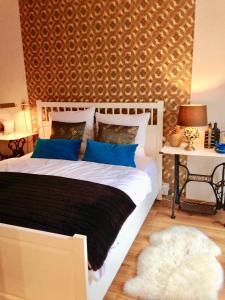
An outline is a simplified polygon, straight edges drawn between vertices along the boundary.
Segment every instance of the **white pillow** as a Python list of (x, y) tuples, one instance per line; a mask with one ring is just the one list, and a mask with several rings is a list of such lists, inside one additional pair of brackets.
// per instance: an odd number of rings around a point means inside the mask
[(96, 121), (98, 126), (98, 122), (106, 124), (118, 125), (131, 126), (139, 126), (135, 140), (135, 144), (136, 143), (142, 146), (145, 146), (146, 136), (146, 132), (148, 124), (150, 117), (150, 113), (145, 113), (133, 115), (121, 114), (103, 114), (96, 112), (95, 117), (96, 115)]
[(73, 123), (86, 122), (85, 128), (84, 130), (83, 141), (81, 147), (81, 151), (85, 151), (87, 139), (93, 139), (94, 137), (94, 120), (95, 106), (84, 110), (74, 111), (54, 112), (50, 112), (49, 115), (50, 122), (53, 121), (65, 122), (69, 123)]

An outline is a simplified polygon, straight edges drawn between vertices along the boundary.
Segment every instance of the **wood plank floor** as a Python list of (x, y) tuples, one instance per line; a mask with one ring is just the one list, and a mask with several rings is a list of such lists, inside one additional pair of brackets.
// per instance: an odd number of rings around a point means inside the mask
[[(223, 226), (225, 223), (225, 211), (220, 211), (214, 216), (203, 216), (189, 213), (177, 210), (177, 216), (174, 221), (170, 217), (171, 210), (167, 201), (157, 201), (154, 205), (144, 223), (126, 258), (112, 284), (104, 300), (129, 300), (134, 299), (127, 296), (123, 293), (123, 286), (125, 281), (134, 276), (136, 272), (136, 266), (137, 258), (140, 253), (148, 244), (148, 238), (151, 233), (164, 229), (174, 224), (182, 224), (196, 227), (205, 233), (217, 243), (221, 247), (223, 254), (219, 258), (219, 259), (225, 271), (225, 227)], [(219, 299), (221, 300), (225, 300), (225, 288), (221, 291)]]

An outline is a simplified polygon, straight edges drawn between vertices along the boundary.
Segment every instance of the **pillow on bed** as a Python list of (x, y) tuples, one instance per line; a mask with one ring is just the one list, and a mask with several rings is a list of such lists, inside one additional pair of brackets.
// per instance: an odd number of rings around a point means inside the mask
[(131, 144), (127, 145), (123, 144), (114, 144), (99, 142), (91, 140), (88, 140), (86, 149), (83, 160), (85, 161), (89, 161), (93, 162), (106, 164), (117, 165), (132, 167), (136, 167), (134, 159), (135, 155), (135, 152), (138, 145), (136, 144)]
[(99, 121), (98, 126), (98, 131), (97, 135), (96, 140), (102, 142), (118, 144), (134, 144), (137, 133), (139, 127), (137, 126), (130, 126), (116, 125), (100, 123)]
[(87, 122), (74, 123), (62, 122), (56, 121), (52, 121), (51, 134), (51, 139), (61, 139), (78, 140), (82, 140), (86, 123)]
[(32, 158), (41, 158), (52, 159), (73, 160), (78, 160), (78, 156), (81, 143), (81, 140), (76, 140), (56, 139), (37, 139), (34, 151), (31, 157)]
[(145, 146), (146, 134), (146, 132), (148, 124), (150, 117), (150, 113), (145, 113), (133, 115), (119, 114), (102, 114), (97, 112), (95, 115), (96, 116), (97, 128), (97, 132), (98, 130), (98, 123), (110, 124), (114, 125), (133, 126), (139, 126), (135, 140), (135, 144), (139, 144), (143, 146)]
[(54, 112), (50, 112), (49, 115), (50, 121), (57, 121), (71, 123), (86, 122), (86, 125), (84, 131), (83, 140), (81, 149), (84, 153), (85, 150), (87, 139), (93, 139), (94, 137), (94, 119), (95, 109), (96, 108), (92, 107), (84, 110), (74, 111)]

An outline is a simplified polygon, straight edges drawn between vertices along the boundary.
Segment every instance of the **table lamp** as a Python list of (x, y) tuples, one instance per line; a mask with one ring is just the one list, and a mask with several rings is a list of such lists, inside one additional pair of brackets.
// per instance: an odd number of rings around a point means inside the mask
[(179, 109), (178, 119), (177, 124), (183, 127), (186, 127), (184, 131), (184, 134), (187, 140), (187, 145), (184, 150), (191, 151), (195, 150), (194, 145), (194, 140), (199, 137), (199, 130), (195, 127), (206, 126), (207, 124), (207, 107), (206, 105), (198, 104), (192, 104), (188, 105), (181, 105)]

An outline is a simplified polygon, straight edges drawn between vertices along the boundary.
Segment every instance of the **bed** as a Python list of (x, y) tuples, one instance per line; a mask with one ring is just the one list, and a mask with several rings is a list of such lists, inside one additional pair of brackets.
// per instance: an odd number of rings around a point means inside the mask
[[(145, 150), (146, 154), (154, 158), (151, 162), (147, 162), (149, 174), (151, 178), (152, 187), (150, 192), (140, 202), (124, 223), (104, 263), (104, 275), (98, 280), (93, 280), (96, 274), (92, 272), (88, 271), (87, 248), (86, 236), (75, 234), (73, 237), (4, 224), (0, 225), (0, 297), (3, 299), (13, 299), (17, 300), (22, 299), (42, 300), (60, 299), (99, 300), (103, 298), (116, 274), (140, 228), (144, 221), (157, 195), (160, 199), (161, 182), (162, 178), (161, 171), (162, 162), (159, 153), (162, 143), (163, 113), (163, 102), (134, 104), (128, 103), (85, 103), (45, 102), (37, 101), (38, 123), (41, 137), (45, 135), (49, 128), (49, 120), (48, 115), (50, 111), (57, 110), (82, 110), (94, 106), (99, 111), (105, 113), (113, 113), (136, 114), (150, 110), (152, 116), (148, 128)], [(29, 156), (14, 161), (10, 160), (1, 163), (0, 170), (3, 165), (7, 165), (10, 170), (18, 171), (23, 165), (22, 161), (29, 161)], [(144, 170), (146, 165), (143, 158), (140, 161), (140, 169)]]

